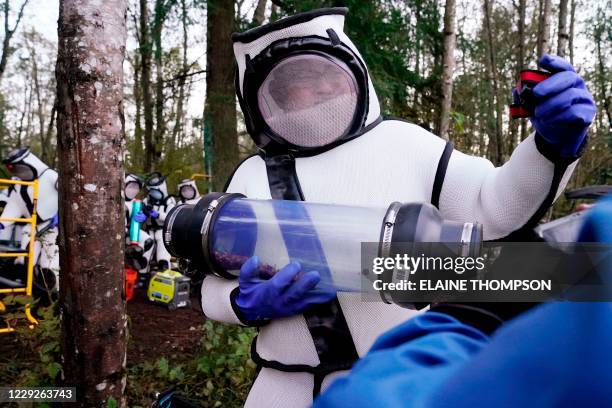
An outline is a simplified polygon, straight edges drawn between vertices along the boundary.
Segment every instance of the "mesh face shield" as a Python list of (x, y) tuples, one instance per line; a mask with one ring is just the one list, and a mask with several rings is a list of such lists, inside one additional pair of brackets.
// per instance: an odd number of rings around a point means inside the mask
[(12, 175), (23, 181), (31, 181), (35, 179), (37, 175), (35, 169), (27, 164), (21, 163), (17, 163), (15, 164), (7, 164), (6, 166), (9, 171), (11, 171)]
[(265, 122), (274, 133), (291, 144), (302, 147), (319, 147), (327, 145), (342, 137), (351, 127), (357, 110), (358, 96), (358, 86), (354, 76), (346, 64), (336, 58), (313, 54), (303, 54), (287, 57), (274, 66), (261, 85), (257, 93), (258, 107)]

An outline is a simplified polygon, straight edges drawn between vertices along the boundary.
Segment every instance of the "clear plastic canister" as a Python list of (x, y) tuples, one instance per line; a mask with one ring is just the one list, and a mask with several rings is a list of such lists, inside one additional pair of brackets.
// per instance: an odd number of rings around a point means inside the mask
[(313, 203), (297, 201), (269, 200), (258, 200), (242, 198), (236, 198), (224, 204), (219, 210), (211, 227), (210, 254), (216, 264), (233, 275), (238, 276), (240, 267), (250, 256), (257, 255), (260, 261), (262, 275), (271, 275), (290, 262), (299, 262), (304, 272), (315, 270), (322, 276), (318, 288), (345, 291), (361, 291), (361, 245), (365, 242), (378, 242), (381, 234), (381, 223), (388, 209)]

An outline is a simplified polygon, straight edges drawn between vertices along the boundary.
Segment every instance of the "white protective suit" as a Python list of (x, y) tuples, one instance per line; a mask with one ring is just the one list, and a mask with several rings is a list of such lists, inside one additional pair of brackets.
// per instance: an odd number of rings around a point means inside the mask
[[(139, 192), (142, 187), (142, 181), (135, 174), (127, 173), (124, 178), (124, 192), (125, 204), (126, 226), (126, 239), (130, 238), (129, 237), (131, 221), (133, 215), (132, 210), (135, 198), (138, 193), (134, 193), (137, 187)], [(151, 257), (154, 245), (150, 236), (141, 226), (139, 237), (138, 244), (143, 250), (143, 256), (147, 264), (145, 267), (138, 271), (141, 276), (148, 273), (148, 263)]]
[(181, 203), (186, 204), (196, 204), (200, 200), (201, 196), (197, 186), (195, 180), (191, 179), (185, 179), (180, 182), (177, 186), (178, 193), (179, 197)]
[[(35, 265), (50, 271), (56, 276), (56, 284), (53, 289), (57, 289), (59, 282), (59, 249), (56, 241), (58, 232), (57, 221), (58, 207), (57, 172), (46, 165), (27, 148), (13, 150), (3, 162), (19, 179), (26, 181), (38, 180), (38, 198), (36, 210), (37, 214), (37, 236), (35, 242), (34, 254)], [(0, 218), (28, 218), (32, 215), (33, 201), (33, 186), (15, 185), (15, 192), (11, 194)], [(25, 225), (22, 229), (21, 240), (21, 249), (26, 250), (29, 244), (31, 229), (29, 225)], [(2, 222), (5, 228), (12, 226), (14, 222)], [(24, 263), (24, 258), (17, 258), (15, 263)]]
[[(21, 233), (23, 226), (15, 223), (11, 225), (8, 225), (0, 231), (0, 242), (10, 246), (14, 245), (14, 243), (21, 243)], [(11, 186), (5, 189), (0, 192), (0, 207), (4, 208), (9, 200), (14, 200), (19, 193), (15, 187), (11, 185)]]
[[(577, 160), (558, 160), (538, 137), (531, 135), (516, 148), (508, 162), (497, 168), (485, 158), (469, 156), (453, 149), (452, 144), (416, 125), (400, 120), (381, 120), (378, 99), (368, 76), (363, 118), (357, 131), (315, 148), (317, 141), (309, 140), (304, 145), (312, 149), (288, 148), (291, 154), (283, 156), (277, 138), (262, 136), (268, 130), (252, 118), (254, 113), (245, 114), (249, 132), (261, 150), (260, 154), (248, 158), (239, 165), (228, 184), (227, 191), (258, 199), (278, 198), (287, 192), (278, 188), (274, 165), (286, 161), (295, 166), (293, 179), (302, 199), (313, 202), (386, 208), (391, 202), (432, 202), (447, 220), (482, 223), (486, 240), (502, 238), (535, 223), (565, 187)], [(319, 388), (325, 388), (344, 369), (349, 368), (351, 362), (334, 360), (334, 355), (350, 356), (341, 344), (328, 343), (312, 328), (317, 322), (316, 311), (273, 320), (260, 327), (253, 355), (254, 361), (262, 366), (246, 402), (246, 407), (305, 407), (310, 405)], [(265, 64), (257, 59), (276, 55), (308, 38), (314, 38), (315, 42), (348, 48), (365, 69), (361, 56), (343, 30), (345, 8), (331, 8), (300, 14), (233, 36), (234, 52), (238, 66), (237, 91), (243, 110), (253, 108), (253, 101), (262, 101), (262, 94), (250, 99), (247, 94), (248, 82)], [(379, 301), (364, 302), (361, 294), (338, 293), (337, 302), (358, 356), (364, 355), (379, 335), (418, 313)], [(202, 287), (202, 308), (208, 318), (228, 323), (246, 324), (234, 302), (239, 282), (210, 275), (204, 279)], [(344, 87), (342, 92), (352, 92), (353, 87)], [(268, 121), (269, 126), (276, 126), (280, 121)], [(343, 324), (333, 326), (342, 331)], [(306, 138), (314, 133), (304, 132)]]
[(149, 217), (147, 233), (154, 238), (155, 244), (155, 258), (158, 265), (158, 269), (164, 270), (170, 267), (171, 256), (163, 242), (163, 227), (166, 216), (176, 204), (176, 199), (168, 194), (167, 184), (164, 176), (159, 173), (153, 173), (146, 179), (146, 187), (149, 194), (143, 201), (144, 204), (157, 212), (159, 216), (155, 219)]

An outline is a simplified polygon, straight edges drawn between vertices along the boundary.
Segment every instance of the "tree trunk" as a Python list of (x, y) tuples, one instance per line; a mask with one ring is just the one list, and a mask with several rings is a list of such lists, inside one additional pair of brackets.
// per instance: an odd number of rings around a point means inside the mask
[(279, 16), (279, 12), (278, 10), (279, 8), (277, 4), (272, 3), (271, 7), (270, 22), (274, 22), (274, 21), (278, 20)]
[(602, 14), (601, 10), (598, 10), (598, 17), (602, 19), (596, 23), (599, 25), (595, 27), (596, 37), (595, 36), (597, 59), (597, 69), (598, 71), (596, 77), (601, 93), (601, 98), (603, 102), (603, 109), (608, 119), (608, 127), (612, 129), (612, 115), (610, 99), (607, 90), (609, 82), (610, 84), (609, 78), (606, 74), (607, 70), (605, 66), (606, 62), (604, 54), (602, 51), (602, 42), (605, 42), (607, 38)]
[(166, 130), (166, 124), (164, 116), (164, 105), (165, 101), (163, 89), (163, 65), (162, 32), (167, 13), (167, 7), (163, 0), (155, 0), (155, 10), (153, 26), (151, 32), (152, 41), (154, 46), (154, 59), (156, 71), (155, 122), (155, 130), (153, 140), (153, 146), (154, 154), (152, 166), (156, 167), (161, 158)]
[(229, 39), (234, 28), (234, 2), (230, 0), (208, 0), (208, 7), (207, 30), (208, 34), (207, 49), (207, 75), (206, 82), (207, 92), (204, 116), (212, 143), (212, 164), (213, 188), (220, 191), (239, 161), (234, 78), (234, 65), (232, 45)]
[(495, 119), (494, 134), (489, 134), (490, 142), (489, 150), (492, 162), (496, 165), (501, 165), (503, 162), (503, 142), (502, 137), (503, 117), (502, 119), (503, 111), (499, 94), (496, 58), (496, 47), (493, 36), (491, 22), (492, 5), (490, 0), (485, 0), (483, 4), (484, 27), (486, 38), (486, 46), (487, 54), (485, 58), (486, 64), (487, 76), (491, 83), (495, 109)]
[(141, 68), (140, 55), (136, 54), (134, 58), (134, 77), (133, 90), (135, 109), (135, 118), (134, 141), (135, 145), (134, 152), (134, 157), (131, 158), (131, 164), (141, 170), (144, 166), (143, 138), (144, 130), (142, 126), (142, 86), (140, 78)]
[(449, 132), (450, 113), (452, 100), (453, 82), (454, 60), (455, 43), (456, 39), (455, 30), (455, 0), (446, 0), (444, 19), (444, 38), (443, 65), (441, 95), (442, 93), (439, 129), (439, 136), (446, 140), (449, 140), (448, 130)]
[(258, 0), (256, 8), (253, 17), (253, 23), (258, 26), (263, 24), (265, 17), (265, 12), (267, 1), (268, 0)]
[(571, 0), (570, 23), (570, 29), (568, 42), (569, 50), (570, 62), (573, 66), (574, 62), (574, 34), (575, 20), (576, 0)]
[(145, 158), (144, 159), (144, 172), (152, 172), (155, 159), (155, 147), (153, 141), (153, 102), (151, 92), (151, 72), (152, 50), (149, 32), (148, 21), (148, 13), (147, 0), (139, 0), (140, 10), (139, 23), (140, 39), (139, 50), (141, 57), (141, 71), (140, 75), (142, 100), (144, 121), (145, 122), (144, 135)]
[[(521, 70), (525, 68), (525, 45), (527, 40), (525, 33), (526, 5), (526, 0), (519, 0), (517, 13), (518, 15), (518, 41), (519, 47), (518, 47), (517, 70), (516, 68), (517, 73)], [(520, 141), (525, 140), (527, 136), (527, 119), (520, 119)]]
[(26, 77), (26, 80), (24, 88), (24, 102), (21, 114), (18, 128), (17, 133), (16, 143), (16, 147), (19, 148), (22, 146), (22, 135), (24, 128), (24, 121), (29, 113), (29, 107), (31, 104), (33, 93), (30, 85), (29, 84), (29, 78)]
[(540, 0), (539, 26), (537, 42), (537, 56), (538, 60), (543, 54), (550, 52), (550, 26), (551, 4), (551, 0)]
[(31, 59), (32, 65), (32, 79), (34, 87), (34, 91), (36, 96), (36, 100), (37, 106), (36, 114), (38, 121), (39, 128), (38, 130), (41, 147), (41, 160), (46, 163), (49, 163), (49, 160), (46, 143), (45, 142), (45, 125), (44, 108), (42, 105), (42, 98), (40, 88), (40, 84), (38, 74), (38, 66), (36, 60), (36, 55), (33, 47), (31, 51), (32, 53)]
[(567, 22), (568, 0), (560, 0), (559, 9), (558, 35), (557, 48), (557, 55), (561, 57), (565, 57), (566, 53), (569, 35), (568, 33)]
[(11, 29), (9, 21), (10, 7), (10, 0), (5, 0), (3, 5), (4, 21), (4, 36), (2, 46), (2, 53), (0, 57), (0, 80), (2, 79), (7, 65), (8, 59), (14, 50), (11, 47), (10, 42), (22, 19), (25, 7), (29, 0), (26, 0), (22, 3), (14, 25)]
[(187, 59), (188, 44), (187, 13), (186, 0), (181, 0), (181, 17), (183, 34), (182, 51), (182, 62), (181, 73), (178, 80), (178, 84), (179, 92), (177, 100), (176, 113), (176, 119), (172, 134), (172, 148), (176, 148), (179, 135), (183, 130), (183, 125), (185, 118), (184, 108), (185, 94), (185, 84), (189, 67)]
[(56, 71), (58, 99), (58, 119), (60, 254), (62, 276), (60, 286), (63, 384), (77, 387), (78, 407), (125, 406), (127, 322), (125, 300), (124, 252), (125, 238), (124, 202), (122, 198), (124, 122), (123, 111), (123, 62), (127, 35), (126, 26), (127, 0), (61, 0), (58, 27), (58, 57)]
[(55, 126), (55, 122), (57, 114), (57, 95), (56, 95), (53, 103), (49, 121), (47, 128), (45, 137), (41, 141), (45, 146), (45, 150), (47, 153), (47, 161), (44, 161), (51, 167), (55, 167), (57, 152), (53, 151), (51, 143), (53, 132)]
[[(414, 35), (415, 39), (415, 72), (417, 77), (417, 81), (421, 81), (420, 75), (421, 67), (420, 69), (421, 51), (421, 42), (420, 27), (419, 25), (421, 17), (421, 1), (417, 1), (415, 5), (415, 31)], [(414, 90), (413, 106), (420, 106), (419, 96), (420, 92), (420, 87)]]

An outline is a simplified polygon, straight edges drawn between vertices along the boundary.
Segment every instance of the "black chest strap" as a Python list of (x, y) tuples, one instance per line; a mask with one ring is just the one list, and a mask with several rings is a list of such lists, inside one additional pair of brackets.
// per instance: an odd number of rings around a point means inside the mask
[(26, 206), (27, 210), (30, 215), (32, 215), (34, 207), (31, 199), (28, 192), (28, 186), (24, 185), (22, 185), (20, 191), (20, 195)]
[[(303, 314), (314, 343), (320, 362), (316, 369), (303, 370), (313, 372), (315, 379), (313, 395), (318, 395), (324, 376), (330, 373), (342, 369), (349, 369), (359, 357), (355, 347), (354, 342), (337, 297), (330, 302), (313, 306), (307, 309)], [(289, 155), (278, 155), (264, 158), (272, 199), (304, 201), (304, 196), (300, 186), (295, 167), (295, 159)], [(282, 370), (278, 363), (276, 368)]]

